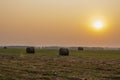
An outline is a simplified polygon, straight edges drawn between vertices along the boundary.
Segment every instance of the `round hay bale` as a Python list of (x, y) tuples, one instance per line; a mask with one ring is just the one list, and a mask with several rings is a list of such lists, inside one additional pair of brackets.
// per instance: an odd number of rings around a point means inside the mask
[(27, 47), (26, 49), (26, 53), (30, 53), (34, 54), (35, 52), (35, 48), (33, 47)]
[(69, 56), (69, 50), (66, 48), (60, 48), (59, 51), (59, 55), (64, 56)]
[(79, 52), (80, 51), (83, 51), (85, 49), (82, 47), (78, 47)]
[(3, 49), (7, 49), (6, 45), (4, 48), (3, 46)]

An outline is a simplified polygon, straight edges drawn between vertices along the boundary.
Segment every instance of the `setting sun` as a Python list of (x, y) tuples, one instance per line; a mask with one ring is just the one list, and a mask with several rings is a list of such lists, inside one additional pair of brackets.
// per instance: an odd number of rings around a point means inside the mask
[(97, 20), (93, 22), (93, 28), (97, 30), (101, 30), (104, 26), (104, 24), (101, 20)]
[(0, 45), (2, 46), (9, 45), (9, 46), (13, 45), (18, 46), (16, 45), (36, 46), (71, 46), (95, 46), (116, 47), (120, 47), (120, 0), (0, 0)]

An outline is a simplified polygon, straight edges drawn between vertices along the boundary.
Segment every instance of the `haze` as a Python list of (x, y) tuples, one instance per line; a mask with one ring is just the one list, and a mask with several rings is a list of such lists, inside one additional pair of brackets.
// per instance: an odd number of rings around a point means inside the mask
[[(0, 45), (21, 45), (46, 46), (94, 46), (113, 47), (120, 47), (120, 15), (120, 0), (0, 0)], [(97, 19), (101, 19), (105, 24), (105, 29), (100, 31), (96, 31), (91, 28), (92, 21), (96, 20)]]

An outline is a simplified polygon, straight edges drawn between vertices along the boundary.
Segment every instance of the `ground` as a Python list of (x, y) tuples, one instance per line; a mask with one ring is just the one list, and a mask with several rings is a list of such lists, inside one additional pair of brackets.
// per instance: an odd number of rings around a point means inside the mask
[(43, 50), (37, 49), (36, 54), (27, 54), (25, 53), (25, 49), (0, 49), (0, 80), (80, 80), (84, 79), (91, 80), (120, 80), (120, 51), (70, 51), (70, 56), (59, 56), (58, 54), (58, 50)]

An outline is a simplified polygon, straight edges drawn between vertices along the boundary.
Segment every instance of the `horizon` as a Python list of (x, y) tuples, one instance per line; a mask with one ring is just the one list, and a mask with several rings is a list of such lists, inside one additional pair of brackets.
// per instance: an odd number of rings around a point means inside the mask
[(102, 46), (80, 46), (82, 45), (77, 46), (66, 46), (54, 45), (37, 45), (39, 46), (31, 45), (0, 45), (0, 47), (42, 47), (40, 48), (44, 47), (42, 48), (51, 47), (63, 47), (74, 48), (75, 47), (75, 48), (79, 47), (88, 48), (108, 48), (108, 49), (112, 48), (116, 49), (120, 49), (120, 47), (114, 47)]
[(72, 46), (83, 46), (104, 47), (108, 47), (119, 48), (120, 46), (120, 36), (119, 38), (120, 30), (120, 25), (119, 20), (120, 22), (120, 15), (119, 17), (120, 11), (120, 1), (118, 0), (61, 0), (59, 1), (53, 0), (6, 0), (1, 0), (0, 3), (0, 18), (1, 16), (0, 25), (0, 45), (6, 46), (9, 45), (18, 45), (43, 46)]

